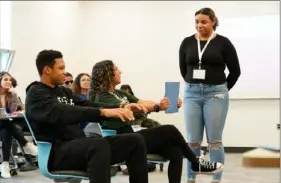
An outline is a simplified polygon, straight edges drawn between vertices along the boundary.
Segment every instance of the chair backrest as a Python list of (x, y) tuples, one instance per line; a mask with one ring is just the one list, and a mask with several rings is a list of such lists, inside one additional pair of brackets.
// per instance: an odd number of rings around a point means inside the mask
[(26, 116), (26, 114), (27, 113), (23, 112), (23, 115), (26, 123), (28, 127), (33, 138), (36, 143), (37, 144), (39, 143), (37, 141), (34, 133), (28, 120)]
[(102, 132), (101, 128), (98, 123), (88, 123), (88, 125), (84, 128), (84, 132), (88, 138), (90, 136), (97, 135), (102, 136)]
[(98, 126), (101, 132), (103, 137), (109, 136), (113, 136), (117, 134), (117, 131), (115, 130), (106, 129), (102, 129), (101, 125), (98, 123)]
[(95, 134), (98, 135), (105, 137), (106, 136), (111, 136), (116, 135), (116, 131), (114, 130), (112, 130), (102, 129), (100, 124), (98, 123), (92, 123), (90, 122), (84, 129), (84, 133), (85, 133), (87, 137), (95, 135)]

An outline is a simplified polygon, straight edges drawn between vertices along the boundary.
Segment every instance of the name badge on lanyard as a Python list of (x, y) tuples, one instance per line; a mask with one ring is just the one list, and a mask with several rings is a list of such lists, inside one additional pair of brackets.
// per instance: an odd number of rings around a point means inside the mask
[(193, 79), (203, 79), (203, 80), (205, 79), (206, 71), (205, 69), (201, 69), (202, 61), (201, 63), (202, 56), (208, 45), (215, 34), (215, 33), (214, 31), (210, 37), (209, 37), (207, 42), (202, 50), (201, 51), (200, 44), (200, 40), (199, 35), (198, 33), (197, 41), (198, 53), (199, 61), (198, 65), (199, 63), (199, 67), (198, 69), (194, 69), (193, 72)]

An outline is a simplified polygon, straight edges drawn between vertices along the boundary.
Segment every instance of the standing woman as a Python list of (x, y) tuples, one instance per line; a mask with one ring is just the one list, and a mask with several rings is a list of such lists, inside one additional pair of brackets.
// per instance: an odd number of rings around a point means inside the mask
[[(218, 24), (218, 20), (213, 10), (209, 8), (203, 8), (195, 13), (195, 24), (197, 33), (185, 38), (180, 45), (179, 56), (179, 64), (181, 74), (185, 81), (184, 98), (184, 112), (186, 128), (187, 138), (189, 145), (198, 157), (199, 155), (205, 126), (207, 140), (210, 153), (210, 160), (216, 162), (220, 162), (224, 164), (225, 155), (222, 140), (222, 136), (229, 104), (229, 96), (228, 92), (236, 83), (240, 75), (240, 67), (236, 49), (228, 38), (214, 32)], [(192, 172), (190, 163), (187, 164), (187, 175), (188, 183), (195, 183), (196, 175)], [(213, 175), (212, 183), (218, 183), (221, 181), (222, 173), (218, 173)], [(226, 67), (229, 71), (227, 78), (224, 72)]]

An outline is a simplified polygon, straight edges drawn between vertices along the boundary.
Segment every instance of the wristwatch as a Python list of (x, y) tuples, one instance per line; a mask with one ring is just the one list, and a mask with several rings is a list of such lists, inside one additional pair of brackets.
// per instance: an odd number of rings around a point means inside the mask
[(157, 104), (154, 105), (154, 110), (155, 112), (159, 112), (160, 110), (160, 106)]

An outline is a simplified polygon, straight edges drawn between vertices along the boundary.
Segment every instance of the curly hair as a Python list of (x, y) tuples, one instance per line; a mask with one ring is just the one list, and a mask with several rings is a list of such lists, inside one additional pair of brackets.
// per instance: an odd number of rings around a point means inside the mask
[(90, 79), (90, 75), (86, 73), (81, 73), (75, 78), (73, 86), (73, 92), (77, 94), (81, 94), (81, 81), (80, 81), (83, 76), (88, 76)]
[(89, 92), (89, 99), (92, 100), (96, 97), (95, 96), (103, 92), (108, 91), (111, 82), (114, 76), (114, 65), (113, 61), (109, 60), (104, 60), (97, 63), (93, 66), (91, 78), (91, 86)]

